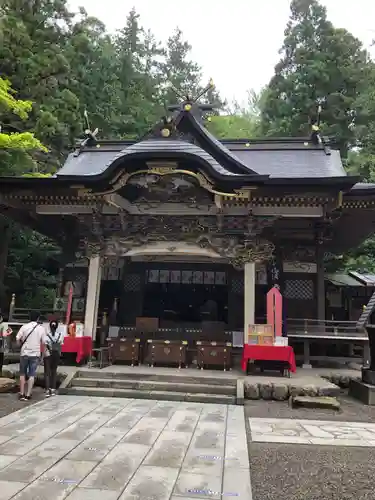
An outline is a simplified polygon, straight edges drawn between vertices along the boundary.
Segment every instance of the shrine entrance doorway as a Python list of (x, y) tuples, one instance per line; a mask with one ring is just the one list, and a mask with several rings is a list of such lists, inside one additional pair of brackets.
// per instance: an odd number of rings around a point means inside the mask
[(225, 266), (211, 263), (193, 262), (189, 263), (165, 262), (145, 264), (145, 283), (143, 295), (143, 316), (159, 318), (161, 328), (181, 325), (198, 328), (203, 321), (217, 321), (228, 324), (228, 271)]

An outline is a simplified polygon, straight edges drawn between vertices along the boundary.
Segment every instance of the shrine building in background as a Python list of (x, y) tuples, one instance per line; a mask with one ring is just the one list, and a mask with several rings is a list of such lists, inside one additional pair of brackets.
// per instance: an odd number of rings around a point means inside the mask
[(279, 285), (283, 298), (284, 329), (288, 330), (288, 322), (307, 319), (325, 320), (329, 306), (325, 287), (324, 264), (326, 259), (357, 246), (372, 232), (375, 219), (375, 185), (361, 183), (359, 178), (347, 175), (343, 167), (339, 152), (317, 133), (305, 138), (218, 140), (204, 126), (207, 108), (186, 99), (139, 141), (101, 140), (90, 133), (68, 157), (63, 167), (51, 178), (0, 177), (0, 209), (2, 214), (45, 235), (58, 243), (65, 257), (54, 308), (63, 314), (66, 309), (70, 284), (74, 283), (72, 317), (83, 322), (86, 336), (94, 338), (103, 313), (107, 313), (110, 327), (134, 327), (139, 318), (155, 318), (160, 329), (174, 329), (177, 337), (181, 328), (198, 330), (205, 321), (220, 323), (225, 331), (245, 332), (249, 324), (266, 322), (266, 293), (275, 284)]

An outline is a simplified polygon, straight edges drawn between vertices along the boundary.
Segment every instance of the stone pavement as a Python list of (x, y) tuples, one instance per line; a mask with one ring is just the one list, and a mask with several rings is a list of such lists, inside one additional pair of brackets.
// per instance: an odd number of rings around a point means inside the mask
[(59, 396), (26, 408), (0, 419), (0, 500), (87, 500), (190, 500), (202, 498), (220, 499), (231, 496), (245, 500), (251, 500), (250, 472), (243, 407), (221, 405), (154, 401), (146, 400), (93, 398)]
[(348, 422), (334, 421), (268, 418), (249, 418), (249, 422), (251, 433), (251, 441), (255, 442), (323, 445), (340, 446), (375, 447), (375, 424), (362, 422)]

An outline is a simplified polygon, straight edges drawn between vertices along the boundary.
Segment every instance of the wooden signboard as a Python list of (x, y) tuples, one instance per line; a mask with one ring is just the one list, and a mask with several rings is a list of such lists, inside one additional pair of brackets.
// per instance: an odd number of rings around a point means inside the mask
[(149, 333), (153, 333), (157, 331), (159, 327), (159, 318), (141, 317), (137, 317), (136, 320), (136, 330), (139, 332)]
[(272, 325), (264, 324), (256, 324), (252, 325), (249, 325), (248, 332), (248, 345), (273, 345), (274, 340), (273, 327)]
[(365, 306), (363, 311), (360, 317), (357, 322), (356, 327), (359, 330), (363, 330), (366, 326), (372, 314), (375, 310), (375, 292), (374, 292), (369, 301), (367, 305)]

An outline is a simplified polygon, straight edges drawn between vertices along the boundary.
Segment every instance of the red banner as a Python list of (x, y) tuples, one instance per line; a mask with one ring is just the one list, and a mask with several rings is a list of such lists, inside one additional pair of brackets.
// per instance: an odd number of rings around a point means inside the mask
[(273, 327), (274, 336), (282, 336), (282, 296), (278, 287), (279, 286), (274, 286), (267, 294), (267, 323)]

